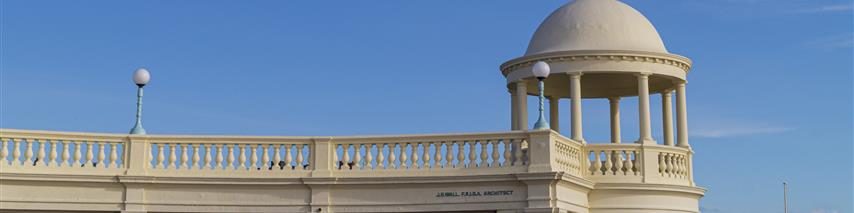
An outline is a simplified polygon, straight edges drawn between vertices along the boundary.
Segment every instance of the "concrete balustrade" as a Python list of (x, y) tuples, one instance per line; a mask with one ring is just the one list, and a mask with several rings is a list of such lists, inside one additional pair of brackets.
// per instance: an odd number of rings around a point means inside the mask
[[(522, 181), (532, 187), (549, 186), (536, 178), (554, 178), (575, 185), (580, 192), (595, 190), (595, 186), (624, 186), (612, 184), (663, 184), (694, 189), (691, 162), (691, 149), (684, 147), (650, 144), (583, 143), (563, 136), (552, 130), (457, 134), (333, 137), (186, 136), (102, 134), (0, 129), (0, 186), (4, 188), (0, 203), (4, 208), (41, 210), (45, 209), (127, 211), (207, 211), (205, 206), (220, 210), (226, 208), (235, 211), (280, 211), (282, 207), (306, 213), (307, 207), (291, 207), (289, 203), (270, 210), (267, 203), (249, 204), (255, 199), (269, 200), (282, 196), (273, 194), (301, 190), (312, 188), (312, 206), (323, 205), (323, 197), (313, 197), (327, 192), (336, 182), (323, 182), (333, 180), (371, 184), (410, 184), (412, 180), (427, 181), (475, 182), (479, 185), (491, 186), (492, 181)], [(201, 193), (214, 199), (201, 206), (191, 199), (177, 201), (156, 199), (183, 194)], [(42, 185), (49, 185), (58, 191), (55, 196), (26, 196), (29, 191), (43, 191)], [(68, 205), (67, 196), (87, 193), (86, 199), (101, 199), (97, 202), (79, 201)], [(247, 199), (216, 194), (235, 190)], [(527, 201), (528, 207), (550, 204)], [(514, 182), (507, 187), (520, 187)], [(451, 187), (455, 184), (431, 186)], [(169, 190), (178, 186), (181, 190)]]

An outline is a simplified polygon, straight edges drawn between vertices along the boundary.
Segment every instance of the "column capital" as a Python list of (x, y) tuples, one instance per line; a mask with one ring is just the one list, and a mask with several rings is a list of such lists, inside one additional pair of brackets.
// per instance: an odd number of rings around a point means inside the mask
[(616, 96), (614, 97), (608, 97), (607, 99), (610, 101), (614, 102), (618, 102), (622, 99), (621, 98), (620, 96)]
[(639, 73), (635, 73), (635, 76), (639, 77), (646, 78), (651, 75), (653, 74), (650, 72), (641, 72)]
[(585, 73), (581, 72), (572, 72), (574, 73), (570, 73), (566, 74), (568, 75), (572, 78), (579, 78)]
[(670, 88), (662, 90), (659, 92), (663, 95), (670, 96), (671, 94), (674, 90), (675, 89), (668, 89)]

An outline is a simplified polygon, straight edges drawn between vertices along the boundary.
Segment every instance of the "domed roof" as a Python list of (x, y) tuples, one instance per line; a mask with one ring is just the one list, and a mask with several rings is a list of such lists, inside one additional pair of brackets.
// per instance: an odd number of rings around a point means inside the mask
[(525, 55), (534, 55), (552, 52), (582, 50), (620, 50), (641, 51), (661, 53), (668, 53), (659, 35), (654, 27), (641, 13), (629, 6), (616, 0), (577, 0), (561, 7), (549, 15), (536, 31), (531, 40)]

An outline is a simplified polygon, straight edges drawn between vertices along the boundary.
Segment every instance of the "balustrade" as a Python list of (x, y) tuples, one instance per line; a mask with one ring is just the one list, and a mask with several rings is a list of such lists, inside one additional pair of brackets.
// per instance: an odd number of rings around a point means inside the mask
[(639, 144), (598, 144), (596, 145), (588, 145), (587, 151), (589, 163), (588, 171), (588, 175), (593, 176), (640, 176), (642, 172), (641, 168), (640, 157), (641, 150)]
[[(60, 138), (48, 135), (42, 137), (25, 135), (17, 137), (16, 135), (2, 134), (0, 140), (0, 165), (7, 166), (24, 168), (28, 167), (39, 168), (97, 168), (106, 169), (111, 168), (113, 169), (122, 167), (119, 156), (124, 156), (123, 151), (124, 143), (121, 138), (109, 138), (99, 137), (87, 138), (83, 137), (65, 138)], [(110, 157), (106, 158), (108, 152)]]
[(397, 142), (386, 139), (377, 139), (383, 142), (373, 142), (368, 139), (358, 139), (351, 142), (338, 142), (334, 144), (336, 157), (333, 162), (333, 168), (340, 171), (379, 170), (423, 170), (461, 168), (494, 168), (526, 165), (522, 157), (523, 153), (520, 149), (524, 137), (516, 137), (485, 139), (468, 139), (464, 136), (445, 140), (433, 140), (429, 137), (422, 140), (418, 138), (407, 138)]
[[(291, 170), (307, 170), (310, 166), (303, 156), (310, 156), (311, 151), (308, 142), (303, 143), (279, 142), (256, 143), (236, 142), (232, 143), (224, 142), (209, 143), (199, 142), (169, 143), (167, 138), (162, 142), (152, 142), (148, 157), (157, 155), (157, 159), (149, 157), (150, 168), (156, 170), (189, 170), (218, 171), (222, 170), (231, 171), (258, 171), (273, 172)], [(181, 155), (180, 159), (175, 156)]]
[[(153, 176), (244, 177), (307, 177), (317, 174), (347, 177), (383, 175), (393, 176), (501, 174), (548, 171), (556, 171), (597, 182), (640, 182), (691, 185), (691, 152), (689, 148), (644, 144), (583, 144), (548, 131), (464, 134), (363, 137), (339, 137), (323, 140), (311, 137), (274, 137), (140, 136), (12, 130), (0, 129), (0, 166), (3, 172), (25, 173), (31, 171), (41, 173), (59, 172), (66, 174), (98, 174), (121, 175), (136, 169), (140, 171), (136, 174)], [(124, 165), (125, 160), (138, 159), (130, 165)], [(124, 150), (132, 142), (134, 150)], [(329, 150), (325, 153), (315, 149), (319, 147)], [(318, 162), (327, 162), (320, 165), (312, 165)], [(138, 154), (144, 157), (131, 158)]]

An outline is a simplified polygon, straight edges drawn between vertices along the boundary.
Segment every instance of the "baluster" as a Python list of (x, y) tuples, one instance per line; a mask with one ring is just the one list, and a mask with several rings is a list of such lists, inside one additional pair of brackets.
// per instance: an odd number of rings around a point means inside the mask
[(94, 157), (93, 149), (93, 145), (92, 141), (87, 141), (86, 145), (87, 149), (85, 158), (84, 162), (84, 166), (88, 164), (94, 167), (95, 165), (93, 161)]
[(9, 152), (7, 146), (8, 148), (8, 143), (6, 138), (0, 138), (0, 165), (7, 166), (5, 165), (9, 165), (9, 161), (7, 159)]
[(270, 147), (273, 145), (268, 146), (268, 145), (263, 144), (261, 145), (263, 153), (262, 154), (262, 165), (264, 165), (260, 168), (263, 170), (264, 169), (272, 170), (272, 167), (276, 164), (270, 162), (270, 159), (268, 147)]
[[(172, 165), (174, 169), (178, 169), (179, 163), (178, 159), (177, 158), (177, 153), (178, 149), (176, 149), (176, 144), (169, 144), (170, 154), (168, 161), (168, 165)], [(167, 168), (165, 169), (168, 169), (168, 167), (167, 165)]]
[(476, 164), (477, 163), (475, 158), (476, 156), (476, 152), (475, 154), (476, 149), (476, 145), (477, 141), (470, 141), (467, 143), (469, 148), (467, 149), (469, 150), (468, 157), (469, 162), (468, 163), (466, 167), (469, 168), (474, 167)]
[[(53, 163), (57, 168), (59, 165), (59, 163), (56, 163), (57, 158), (58, 154), (57, 149), (57, 144), (56, 140), (51, 140), (50, 142), (51, 150), (49, 154), (49, 161), (45, 159), (45, 165), (47, 166), (51, 166), (50, 163)], [(3, 147), (3, 151), (6, 151), (6, 144), (4, 143)], [(5, 160), (6, 157), (4, 155), (3, 160)], [(4, 154), (8, 156), (8, 152)], [(7, 164), (2, 164), (5, 165)]]
[(221, 169), (225, 169), (227, 165), (223, 164), (223, 162), (224, 157), (223, 156), (224, 148), (223, 150), (224, 145), (223, 144), (220, 144), (216, 145), (216, 160), (215, 164), (210, 168), (214, 169), (218, 168)]
[(613, 159), (612, 154), (614, 152), (609, 150), (604, 152), (605, 156), (604, 155), (605, 159), (604, 166), (605, 166), (604, 170), (604, 174), (607, 175), (612, 173), (613, 164), (612, 157)]
[(403, 168), (408, 169), (409, 167), (407, 163), (407, 158), (406, 149), (409, 144), (407, 143), (403, 144), (401, 144), (400, 155), (400, 167)]
[[(103, 141), (98, 143), (97, 164), (100, 164), (101, 169), (102, 168), (108, 168), (108, 164), (104, 162), (106, 158), (105, 145), (105, 141), (104, 143)], [(148, 161), (146, 161), (147, 168), (150, 167), (151, 161), (153, 159), (152, 155), (152, 151), (148, 151)]]
[(113, 142), (111, 142), (110, 145), (111, 146), (110, 163), (111, 163), (113, 168), (120, 168), (120, 165), (118, 161), (118, 147), (119, 143)]
[(175, 169), (187, 169), (188, 167), (189, 156), (188, 154), (189, 144), (178, 144), (179, 148), (181, 151), (181, 157), (180, 168), (177, 164)]
[(442, 160), (443, 156), (442, 152), (446, 152), (446, 147), (442, 146), (446, 144), (445, 143), (444, 141), (435, 144), (435, 154), (434, 167), (432, 168), (445, 168), (446, 163), (445, 165)]
[[(271, 145), (273, 148), (273, 165), (270, 166), (273, 167), (277, 167), (282, 160), (281, 157), (281, 153), (280, 153), (282, 145), (280, 144), (276, 144), (278, 145)], [(284, 168), (280, 168), (281, 171)]]
[(504, 167), (506, 167), (510, 165), (509, 163), (511, 162), (512, 154), (511, 150), (512, 148), (512, 140), (504, 140), (503, 143), (504, 148), (505, 146), (504, 153), (504, 157), (503, 161), (501, 165)]
[(246, 145), (242, 146), (238, 145), (239, 153), (238, 159), (239, 167), (242, 170), (248, 170), (247, 166), (246, 165), (246, 149), (248, 145)]
[(72, 164), (72, 167), (81, 167), (80, 161), (82, 156), (81, 147), (81, 142), (79, 141), (74, 141), (74, 152)]
[(675, 160), (674, 164), (676, 167), (676, 171), (675, 173), (676, 177), (682, 177), (682, 155), (674, 154), (675, 156), (674, 155)]
[[(45, 153), (45, 148), (47, 144), (47, 139), (42, 139), (40, 140), (39, 149), (37, 154), (37, 158), (42, 162), (40, 163), (44, 166), (48, 166), (47, 162), (48, 162), (46, 158), (45, 160), (46, 151)], [(6, 148), (4, 147), (3, 147), (4, 149)]]
[(581, 156), (583, 167), (584, 169), (581, 170), (586, 170), (588, 174), (586, 175), (592, 175), (594, 170), (593, 160), (590, 159), (594, 156), (591, 155), (591, 151), (587, 150), (586, 152), (585, 150), (583, 156)]
[(453, 150), (452, 143), (449, 143), (443, 142), (445, 153), (445, 164), (443, 164), (443, 168), (446, 168), (453, 167), (454, 163), (453, 164), (453, 159), (454, 155), (453, 154)]
[(411, 150), (411, 159), (410, 168), (415, 169), (416, 169), (420, 166), (418, 163), (419, 156), (418, 151), (418, 146), (421, 144), (419, 143), (415, 143), (411, 145), (412, 152)]
[(250, 148), (250, 166), (249, 168), (257, 170), (260, 170), (260, 168), (258, 164), (258, 159), (256, 151), (258, 147), (257, 146), (253, 144), (254, 145), (246, 145), (249, 150)]
[(294, 149), (292, 144), (288, 144), (285, 148), (286, 155), (285, 160), (286, 161), (285, 164), (287, 168), (292, 170), (296, 167), (294, 166), (292, 166), (293, 161), (292, 150)]
[(384, 151), (386, 145), (385, 143), (383, 144), (378, 145), (377, 150), (377, 165), (384, 170), (387, 169), (387, 165), (385, 161)]
[(371, 152), (374, 144), (367, 144), (365, 151), (366, 156), (365, 157), (365, 167), (370, 169), (371, 170), (375, 169), (374, 168), (372, 152)]
[(529, 161), (530, 157), (530, 153), (528, 152), (528, 148), (529, 146), (528, 141), (523, 139), (521, 142), (519, 151), (522, 152), (522, 156), (521, 160), (523, 165), (527, 165)]
[(511, 165), (517, 166), (520, 165), (524, 165), (522, 153), (522, 148), (521, 150), (522, 144), (524, 140), (520, 140), (517, 142), (511, 142), (512, 147), (513, 146), (511, 151), (512, 151), (514, 155)]
[(13, 150), (11, 162), (12, 164), (12, 166), (19, 166), (21, 165), (20, 160), (21, 151), (20, 150), (20, 141), (13, 138), (9, 138), (12, 143)]
[(634, 167), (632, 159), (633, 157), (634, 151), (629, 152), (628, 150), (626, 153), (626, 158), (624, 162), (625, 170), (625, 174), (630, 175), (636, 175), (634, 169)]
[(457, 168), (463, 168), (465, 165), (465, 155), (464, 151), (465, 141), (461, 141), (463, 142), (454, 142), (455, 146), (456, 148), (457, 146)]
[(267, 168), (267, 170), (272, 170), (274, 165), (275, 167), (277, 163), (274, 163), (270, 162), (270, 151), (268, 148), (273, 146), (274, 145), (262, 144), (261, 145), (261, 151), (264, 151), (261, 155), (261, 161), (262, 165), (261, 169)]
[(623, 163), (624, 159), (623, 156), (623, 152), (622, 150), (619, 150), (615, 151), (615, 156), (614, 162), (615, 166), (614, 170), (615, 174), (619, 174), (624, 175), (626, 174), (624, 170)]
[(666, 166), (667, 166), (665, 171), (668, 176), (668, 177), (672, 177), (674, 169), (675, 169), (672, 160), (673, 162), (673, 155), (669, 153), (666, 153), (665, 158)]
[(688, 161), (687, 156), (683, 155), (680, 155), (680, 174), (682, 178), (683, 178), (687, 177), (688, 165)]
[(158, 148), (158, 154), (157, 161), (154, 165), (154, 169), (155, 168), (159, 165), (161, 165), (164, 169), (166, 168), (165, 159), (164, 144), (157, 144)]
[(488, 153), (487, 144), (490, 143), (490, 140), (485, 140), (487, 141), (480, 141), (480, 163), (476, 165), (478, 165), (478, 167), (483, 167), (488, 165)]
[(396, 144), (392, 144), (388, 146), (389, 148), (389, 160), (388, 164), (394, 169), (398, 169), (399, 168), (397, 164), (395, 164), (396, 159), (395, 148), (398, 145)]
[(203, 146), (205, 151), (204, 152), (205, 156), (204, 157), (204, 162), (200, 162), (199, 166), (198, 164), (200, 170), (209, 169), (213, 169), (216, 167), (211, 165), (211, 161), (213, 160), (212, 155), (213, 150), (212, 149), (212, 145), (210, 144), (205, 144), (201, 146)]
[(201, 144), (193, 144), (193, 153), (192, 162), (191, 166), (188, 167), (188, 169), (191, 169), (193, 165), (198, 167), (198, 169), (202, 169), (205, 167), (203, 162), (200, 162), (201, 158), (199, 154)]
[(680, 155), (676, 155), (676, 176), (681, 178), (683, 170), (682, 156)]
[(603, 162), (601, 161), (600, 156), (601, 153), (598, 151), (594, 151), (595, 157), (594, 171), (593, 169), (594, 174), (604, 174), (604, 172), (602, 170), (603, 166)]
[(361, 170), (362, 167), (361, 162), (362, 156), (361, 152), (362, 144), (356, 144), (354, 148), (354, 157), (353, 164), (357, 170)]
[(234, 164), (237, 153), (234, 152), (234, 146), (238, 145), (237, 144), (231, 145), (233, 144), (227, 144), (228, 152), (229, 153), (226, 160), (227, 160), (227, 165), (223, 166), (226, 167), (232, 167), (233, 171), (234, 170), (238, 169), (238, 166)]
[(667, 171), (667, 165), (668, 164), (664, 163), (664, 153), (658, 153), (658, 174), (661, 174), (659, 175), (663, 176), (667, 173), (664, 172)]
[(492, 151), (492, 161), (490, 165), (490, 167), (499, 167), (500, 154), (499, 153), (499, 142), (500, 141), (496, 140), (491, 143)]
[[(35, 139), (26, 139), (27, 144), (25, 148), (25, 156), (24, 163), (25, 161), (25, 166), (33, 166), (34, 158), (33, 160), (34, 143), (33, 143)], [(22, 141), (23, 143), (23, 138)]]
[(297, 166), (299, 170), (304, 170), (306, 167), (304, 163), (304, 157), (303, 153), (304, 149), (304, 144), (297, 144), (298, 151), (297, 154)]
[(430, 145), (434, 143), (433, 142), (429, 142), (427, 143), (422, 145), (423, 154), (422, 159), (423, 164), (422, 168), (425, 169), (431, 168), (430, 165), (430, 153), (429, 155)]
[(352, 169), (352, 167), (350, 163), (350, 157), (349, 152), (351, 145), (352, 144), (343, 144), (342, 147), (343, 153), (342, 151), (343, 159), (343, 163), (342, 167), (346, 166), (348, 169)]
[[(69, 143), (67, 140), (63, 140), (62, 142), (63, 146), (63, 150), (61, 162), (62, 166), (69, 166), (69, 159), (71, 158), (70, 151)], [(15, 150), (17, 153), (17, 145), (15, 146), (16, 150)], [(13, 159), (17, 160), (17, 156)]]

